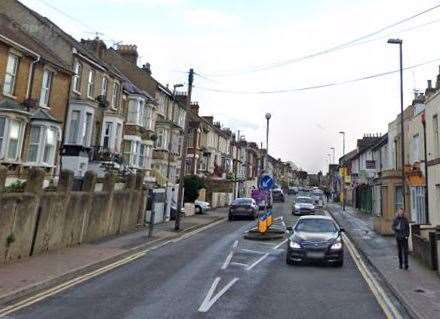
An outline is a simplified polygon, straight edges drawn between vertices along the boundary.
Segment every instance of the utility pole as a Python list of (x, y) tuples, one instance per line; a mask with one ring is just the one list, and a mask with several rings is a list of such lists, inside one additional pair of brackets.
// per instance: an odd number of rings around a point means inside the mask
[(177, 209), (174, 229), (177, 231), (180, 230), (180, 215), (182, 206), (183, 196), (183, 187), (185, 175), (187, 150), (188, 140), (189, 112), (191, 103), (191, 98), (193, 82), (194, 74), (194, 70), (191, 68), (188, 75), (188, 87), (186, 103), (186, 112), (184, 128), (183, 136), (181, 166), (179, 179), (178, 196)]
[(239, 149), (238, 145), (240, 137), (240, 132), (238, 129), (238, 131), (235, 143), (235, 151), (234, 158), (235, 156), (234, 179), (234, 199), (238, 197), (238, 184), (237, 177), (239, 161), (239, 155), (238, 153)]

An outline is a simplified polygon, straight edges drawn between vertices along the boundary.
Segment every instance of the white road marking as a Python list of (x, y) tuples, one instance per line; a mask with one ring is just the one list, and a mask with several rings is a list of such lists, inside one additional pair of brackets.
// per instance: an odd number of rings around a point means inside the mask
[(233, 249), (236, 249), (237, 248), (239, 243), (238, 240), (236, 240), (233, 245)]
[(266, 253), (251, 265), (247, 268), (246, 269), (247, 271), (252, 269), (254, 267), (259, 263), (269, 256), (269, 253)]
[(226, 269), (231, 261), (232, 258), (234, 253), (232, 250), (228, 255), (226, 259), (221, 268), (222, 270)]
[(274, 247), (273, 248), (273, 249), (277, 249), (282, 245), (287, 242), (287, 239), (284, 239), (283, 241), (278, 244)]
[(239, 252), (247, 252), (251, 253), (264, 255), (265, 253), (266, 252), (255, 251), (257, 250), (245, 249), (240, 249)]
[(248, 267), (248, 264), (241, 263), (237, 262), (232, 262), (230, 263), (231, 267), (232, 265), (244, 267)]
[(240, 279), (236, 277), (232, 280), (212, 298), (212, 296), (217, 286), (221, 279), (220, 277), (216, 277), (214, 281), (202, 303), (198, 310), (200, 312), (207, 312), (223, 294), (227, 292), (227, 290), (231, 288), (231, 287)]
[[(403, 318), (398, 310), (395, 306), (391, 301), (381, 286), (365, 264), (359, 252), (355, 246), (351, 241), (346, 234), (342, 233), (343, 240), (348, 250), (358, 269), (371, 290), (382, 309), (388, 319), (399, 319)], [(330, 217), (337, 223), (328, 211), (325, 211), (325, 214)]]

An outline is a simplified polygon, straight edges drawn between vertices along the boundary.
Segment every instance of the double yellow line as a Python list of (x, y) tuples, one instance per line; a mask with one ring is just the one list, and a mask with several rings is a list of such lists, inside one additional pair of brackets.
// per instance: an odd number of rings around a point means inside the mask
[(47, 298), (95, 277), (119, 267), (145, 256), (150, 251), (157, 249), (170, 243), (174, 243), (190, 237), (195, 234), (224, 222), (227, 219), (222, 219), (213, 223), (212, 223), (176, 238), (168, 240), (139, 252), (93, 271), (70, 280), (51, 288), (15, 303), (12, 305), (0, 309), (0, 318), (4, 317), (12, 313), (36, 303)]

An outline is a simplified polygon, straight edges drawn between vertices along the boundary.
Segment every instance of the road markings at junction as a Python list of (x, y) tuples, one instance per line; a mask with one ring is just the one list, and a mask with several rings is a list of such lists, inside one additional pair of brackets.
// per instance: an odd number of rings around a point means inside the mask
[(222, 219), (213, 223), (200, 228), (186, 234), (178, 238), (169, 240), (156, 245), (139, 252), (133, 254), (127, 257), (102, 267), (91, 272), (77, 277), (41, 292), (24, 299), (4, 308), (0, 309), (0, 318), (5, 318), (5, 316), (43, 300), (88, 280), (138, 259), (144, 256), (149, 252), (162, 247), (170, 243), (175, 243), (188, 238), (198, 233), (224, 222), (227, 219)]
[[(388, 319), (401, 319), (403, 318), (399, 311), (389, 298), (388, 296), (370, 270), (369, 270), (359, 252), (348, 236), (342, 233), (344, 243), (362, 276), (367, 283), (369, 287), (383, 311), (385, 315)], [(330, 216), (334, 220), (332, 216), (325, 210), (326, 215)]]
[(215, 290), (221, 279), (220, 277), (216, 277), (201, 305), (198, 310), (200, 312), (207, 312), (223, 294), (224, 294), (240, 279), (236, 277), (233, 279), (224, 287), (213, 297), (212, 297)]

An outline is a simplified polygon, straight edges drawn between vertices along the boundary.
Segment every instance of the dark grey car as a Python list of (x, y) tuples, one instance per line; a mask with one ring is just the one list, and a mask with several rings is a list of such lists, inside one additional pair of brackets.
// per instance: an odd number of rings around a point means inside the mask
[(232, 220), (239, 217), (245, 217), (253, 219), (256, 219), (258, 215), (258, 210), (259, 210), (258, 206), (253, 198), (236, 198), (231, 204), (229, 211), (228, 219), (231, 221)]

